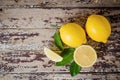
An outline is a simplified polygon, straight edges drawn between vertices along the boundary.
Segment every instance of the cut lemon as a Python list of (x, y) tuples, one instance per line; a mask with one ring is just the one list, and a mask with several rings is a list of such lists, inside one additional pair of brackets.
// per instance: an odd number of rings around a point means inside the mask
[(78, 49), (77, 47), (74, 53), (74, 59), (76, 63), (82, 67), (90, 67), (96, 62), (97, 58), (97, 56), (96, 52), (91, 46), (87, 45), (81, 45), (83, 46), (79, 46)]
[(46, 47), (44, 47), (44, 52), (49, 59), (53, 61), (58, 62), (63, 60), (63, 58), (59, 55), (48, 48)]

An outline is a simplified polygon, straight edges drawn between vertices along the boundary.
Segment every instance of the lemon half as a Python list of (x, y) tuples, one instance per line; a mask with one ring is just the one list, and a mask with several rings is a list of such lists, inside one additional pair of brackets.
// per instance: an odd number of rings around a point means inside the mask
[(91, 46), (87, 45), (82, 45), (77, 48), (76, 49), (74, 53), (74, 56), (73, 56), (76, 63), (82, 67), (90, 67), (95, 63), (97, 59), (97, 55), (96, 52)]

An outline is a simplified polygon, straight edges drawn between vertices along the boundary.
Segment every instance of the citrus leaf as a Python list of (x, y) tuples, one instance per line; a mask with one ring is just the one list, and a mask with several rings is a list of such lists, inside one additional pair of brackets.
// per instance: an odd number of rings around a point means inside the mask
[(70, 72), (71, 76), (75, 76), (76, 75), (80, 72), (81, 68), (78, 64), (75, 63), (75, 61), (73, 61), (70, 66)]
[(63, 60), (59, 62), (56, 62), (56, 66), (63, 66), (69, 63), (73, 60), (73, 54), (75, 49), (73, 48), (66, 48), (68, 49), (64, 49), (61, 54), (61, 55), (63, 58)]
[(59, 34), (57, 30), (54, 35), (54, 41), (57, 47), (61, 50), (65, 49), (64, 48)]

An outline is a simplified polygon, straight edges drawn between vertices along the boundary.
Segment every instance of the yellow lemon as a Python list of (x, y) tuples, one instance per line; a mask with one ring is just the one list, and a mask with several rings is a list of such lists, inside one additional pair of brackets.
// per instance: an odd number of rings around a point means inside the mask
[(74, 53), (74, 57), (73, 55), (74, 59), (74, 61), (79, 65), (82, 67), (89, 67), (93, 65), (96, 61), (97, 60), (97, 56), (96, 52), (91, 46), (87, 45), (82, 45), (77, 48), (76, 49)]
[(63, 58), (59, 55), (48, 48), (46, 47), (44, 47), (44, 52), (47, 57), (51, 60), (57, 62), (59, 62), (63, 60)]
[(94, 15), (96, 14), (89, 16), (86, 23), (86, 30), (90, 38), (91, 36), (91, 39), (96, 40), (94, 41), (106, 43), (109, 36), (110, 36), (111, 32), (111, 28), (110, 24), (106, 18), (104, 16), (100, 15)]
[(75, 23), (69, 23), (62, 25), (60, 29), (60, 36), (63, 42), (67, 45), (73, 47), (77, 47), (84, 43), (86, 43), (86, 35), (84, 29), (79, 25)]

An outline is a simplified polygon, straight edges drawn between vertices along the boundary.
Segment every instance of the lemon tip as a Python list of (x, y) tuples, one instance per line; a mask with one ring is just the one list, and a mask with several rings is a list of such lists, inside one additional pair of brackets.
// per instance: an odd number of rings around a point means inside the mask
[(107, 39), (102, 41), (103, 43), (107, 43)]

